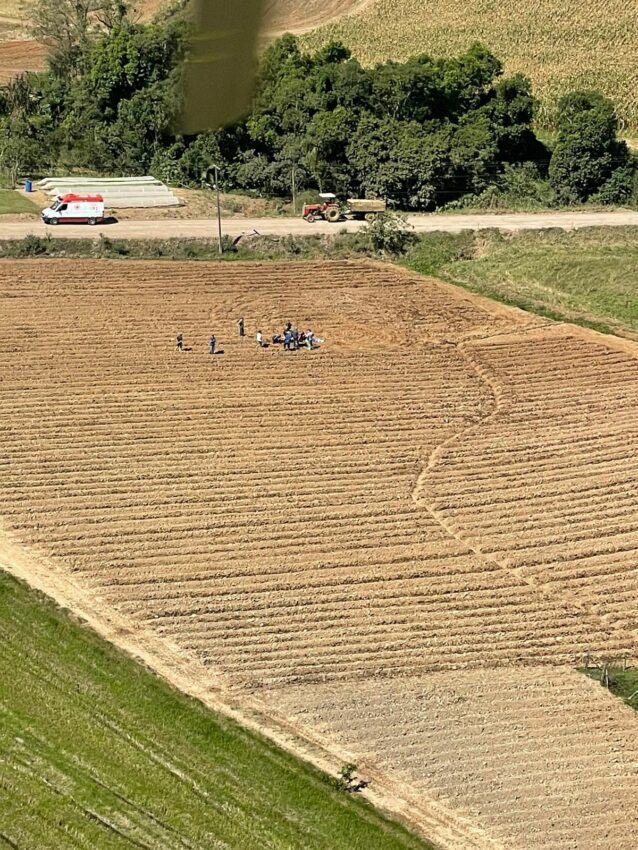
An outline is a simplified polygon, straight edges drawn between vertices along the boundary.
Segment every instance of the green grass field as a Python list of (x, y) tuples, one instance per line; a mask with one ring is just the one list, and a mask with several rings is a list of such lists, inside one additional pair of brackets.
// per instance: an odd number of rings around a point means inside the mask
[(39, 212), (39, 207), (23, 194), (17, 191), (6, 189), (0, 189), (0, 215), (23, 213), (35, 213)]
[(133, 847), (148, 850), (332, 850), (427, 850), (426, 845), (396, 824), (389, 822), (362, 800), (332, 787), (327, 777), (178, 692), (72, 620), (43, 597), (0, 572), (0, 849), (8, 850), (125, 850)]
[[(619, 668), (610, 668), (607, 672), (609, 684), (609, 689), (612, 693), (620, 698), (628, 705), (638, 711), (638, 668), (634, 667), (626, 670)], [(600, 683), (603, 671), (599, 668), (589, 668), (582, 671), (592, 678), (597, 679)]]
[(566, 320), (604, 331), (638, 338), (638, 228), (593, 228), (570, 232), (555, 230), (522, 233), (510, 236), (491, 231), (460, 235), (442, 234), (426, 235), (404, 261), (407, 266), (424, 274), (431, 274), (502, 302), (553, 318)]

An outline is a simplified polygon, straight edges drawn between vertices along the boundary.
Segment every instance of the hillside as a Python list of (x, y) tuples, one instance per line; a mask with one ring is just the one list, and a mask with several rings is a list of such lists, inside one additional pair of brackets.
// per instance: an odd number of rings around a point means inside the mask
[(306, 32), (333, 22), (348, 15), (360, 14), (372, 4), (372, 0), (316, 0), (265, 0), (265, 31), (272, 33), (280, 33), (286, 31), (297, 33)]
[[(2, 8), (0, 12), (0, 85), (5, 84), (12, 78), (25, 71), (40, 71), (46, 69), (46, 50), (45, 46), (29, 38), (28, 0), (2, 0)], [(137, 0), (137, 6), (143, 19), (150, 19), (166, 0)]]
[(382, 847), (386, 850), (425, 850), (429, 847), (358, 800), (334, 791), (320, 774), (280, 750), (179, 693), (65, 615), (51, 603), (0, 571), (0, 632), (3, 648), (0, 658), (0, 708), (4, 714), (0, 735), (0, 784), (3, 794), (0, 809), (0, 847), (68, 850), (75, 848), (170, 850), (210, 850), (214, 847), (238, 850), (265, 845), (272, 850), (330, 850), (346, 839), (349, 847)]
[[(573, 0), (540, 0), (540, 5), (533, 5), (523, 0), (514, 0), (504, 9), (491, 0), (376, 0), (265, 0), (265, 32), (271, 37), (282, 32), (308, 33), (304, 39), (306, 46), (315, 47), (333, 37), (346, 42), (363, 62), (372, 63), (389, 58), (401, 60), (415, 53), (452, 54), (465, 49), (474, 41), (483, 41), (505, 60), (507, 72), (523, 72), (531, 77), (537, 94), (542, 101), (541, 120), (550, 124), (558, 95), (573, 87), (599, 88), (617, 103), (622, 125), (629, 130), (638, 129), (638, 4), (619, 0), (595, 0), (587, 4)], [(43, 51), (36, 43), (16, 44), (23, 23), (20, 19), (21, 4), (15, 0), (6, 0), (0, 19), (0, 83), (21, 70), (42, 68)], [(164, 0), (140, 0), (139, 7), (144, 18), (152, 17)]]
[(572, 87), (598, 87), (616, 102), (624, 127), (638, 127), (638, 4), (619, 0), (593, 0), (589, 4), (576, 0), (544, 0), (532, 5), (526, 0), (514, 0), (505, 6), (488, 0), (373, 0), (360, 14), (323, 28), (306, 39), (307, 46), (316, 46), (330, 38), (343, 39), (363, 62), (371, 63), (389, 58), (402, 60), (415, 53), (451, 54), (463, 50), (476, 40), (486, 44), (505, 60), (507, 72), (523, 72), (531, 77), (537, 94), (543, 102), (542, 119), (550, 119), (558, 95)]

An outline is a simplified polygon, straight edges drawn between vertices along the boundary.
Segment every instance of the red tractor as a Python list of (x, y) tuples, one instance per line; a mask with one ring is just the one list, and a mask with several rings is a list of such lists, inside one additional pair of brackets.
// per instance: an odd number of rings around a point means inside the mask
[(342, 211), (340, 206), (336, 200), (336, 195), (329, 193), (321, 193), (320, 196), (322, 203), (304, 205), (302, 214), (304, 219), (309, 222), (314, 222), (318, 220), (325, 220), (332, 223), (338, 222), (342, 217)]
[(309, 222), (323, 220), (334, 223), (344, 220), (356, 220), (370, 222), (386, 210), (386, 202), (378, 199), (348, 199), (344, 207), (337, 202), (335, 194), (330, 193), (319, 194), (323, 203), (303, 205), (303, 218)]

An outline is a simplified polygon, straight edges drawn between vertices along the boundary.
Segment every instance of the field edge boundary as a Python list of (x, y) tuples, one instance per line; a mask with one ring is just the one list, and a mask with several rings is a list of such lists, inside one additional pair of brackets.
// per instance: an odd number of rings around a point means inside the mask
[[(282, 716), (268, 708), (267, 703), (242, 692), (226, 690), (220, 677), (153, 634), (142, 631), (113, 609), (102, 606), (96, 611), (87, 589), (79, 588), (63, 571), (46, 558), (23, 544), (0, 523), (0, 569), (51, 599), (63, 610), (69, 611), (102, 638), (181, 692), (197, 700), (211, 710), (232, 720), (253, 733), (266, 738), (293, 756), (330, 775), (336, 775), (343, 764), (350, 760), (350, 755), (321, 737), (296, 727)], [(434, 800), (417, 799), (405, 794), (400, 784), (384, 773), (366, 765), (366, 775), (373, 784), (362, 792), (362, 796), (385, 816), (398, 821), (441, 850), (505, 850), (502, 844), (489, 836), (467, 819)]]

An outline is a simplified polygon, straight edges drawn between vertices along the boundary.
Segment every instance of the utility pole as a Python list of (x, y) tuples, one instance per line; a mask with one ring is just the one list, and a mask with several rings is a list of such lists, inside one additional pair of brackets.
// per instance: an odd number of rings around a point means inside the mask
[(293, 213), (295, 217), (297, 214), (296, 191), (296, 164), (292, 164), (292, 189), (293, 209)]
[(219, 169), (217, 165), (213, 163), (215, 185), (217, 210), (218, 232), (218, 247), (219, 255), (223, 256), (222, 233), (221, 213), (219, 179)]

